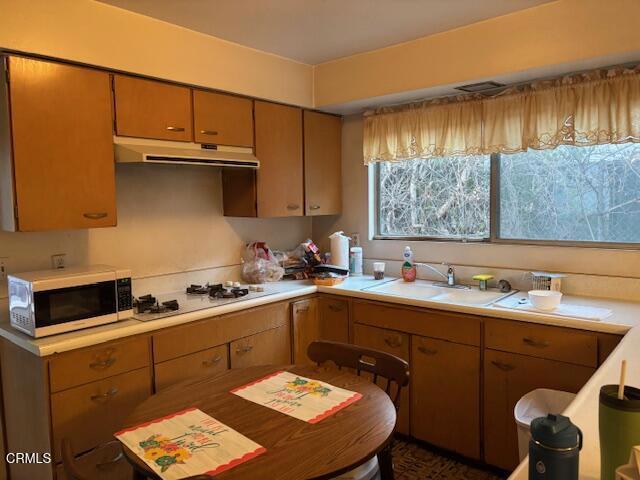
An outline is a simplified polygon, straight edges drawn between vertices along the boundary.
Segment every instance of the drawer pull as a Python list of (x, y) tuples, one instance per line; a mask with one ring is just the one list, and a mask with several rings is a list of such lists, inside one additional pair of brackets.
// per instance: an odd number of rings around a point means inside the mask
[(399, 337), (385, 337), (384, 340), (387, 345), (393, 348), (401, 347), (402, 343), (402, 339)]
[(91, 396), (90, 398), (92, 401), (105, 400), (106, 400), (116, 395), (119, 391), (117, 388), (113, 387), (106, 392), (102, 394), (96, 394)]
[(167, 125), (166, 130), (174, 132), (184, 132), (185, 130), (185, 128), (181, 127), (172, 126), (168, 126)]
[(339, 312), (343, 310), (343, 308), (344, 307), (333, 304), (329, 304), (328, 306), (329, 310), (330, 310), (334, 312)]
[(108, 368), (112, 366), (116, 361), (116, 358), (111, 357), (107, 358), (107, 359), (94, 362), (90, 364), (89, 365), (90, 368), (99, 370)]
[(253, 348), (253, 346), (249, 345), (248, 346), (240, 347), (236, 350), (236, 353), (241, 355), (244, 354), (249, 353)]
[(437, 350), (428, 348), (423, 346), (419, 346), (418, 349), (420, 352), (426, 355), (434, 355), (438, 353), (438, 351)]
[(87, 219), (96, 220), (106, 218), (109, 214), (105, 212), (86, 212), (82, 215)]
[(550, 346), (550, 343), (546, 341), (536, 341), (536, 340), (529, 337), (524, 337), (522, 342), (529, 346), (537, 348), (546, 348)]
[(200, 130), (200, 133), (205, 135), (209, 135), (213, 136), (218, 135), (218, 133), (217, 131), (209, 130)]
[(320, 209), (320, 205), (314, 204), (312, 205), (310, 205), (309, 208), (311, 210), (316, 210)]
[(301, 207), (297, 204), (289, 204), (285, 207), (289, 210), (297, 210)]
[(223, 358), (219, 355), (217, 355), (212, 359), (203, 361), (202, 364), (202, 365), (206, 367), (210, 367), (215, 365), (219, 363), (222, 359)]
[(506, 372), (514, 370), (516, 368), (512, 365), (507, 364), (497, 361), (492, 361), (491, 363), (495, 366), (501, 370)]

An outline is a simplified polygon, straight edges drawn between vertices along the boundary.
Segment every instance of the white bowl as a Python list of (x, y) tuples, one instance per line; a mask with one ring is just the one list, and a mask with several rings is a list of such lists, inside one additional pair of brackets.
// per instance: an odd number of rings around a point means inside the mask
[(555, 309), (560, 303), (562, 297), (562, 293), (557, 291), (541, 290), (532, 290), (528, 292), (529, 300), (533, 306), (537, 309), (546, 311)]

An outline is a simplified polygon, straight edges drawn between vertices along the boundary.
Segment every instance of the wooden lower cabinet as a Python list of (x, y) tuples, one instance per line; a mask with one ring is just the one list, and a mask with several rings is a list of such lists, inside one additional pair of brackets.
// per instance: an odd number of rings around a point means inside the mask
[(286, 365), (291, 363), (291, 348), (290, 329), (288, 324), (237, 340), (230, 343), (230, 360), (231, 368), (241, 368), (259, 365)]
[(476, 347), (413, 335), (411, 342), (412, 346), (411, 363), (411, 433), (414, 437), (445, 449), (453, 451), (470, 458), (480, 459), (480, 374), (481, 362), (480, 349)]
[(523, 395), (537, 388), (547, 388), (571, 392), (577, 392), (595, 372), (595, 368), (522, 355), (486, 349), (484, 356), (484, 447), (486, 463), (508, 470), (514, 469), (518, 463), (518, 452), (517, 431), (513, 411), (516, 403)]
[(318, 307), (317, 305), (320, 328), (321, 339), (325, 340), (341, 342), (349, 342), (349, 301), (342, 299), (331, 297), (318, 297)]
[(223, 372), (229, 368), (229, 360), (228, 345), (226, 344), (164, 362), (155, 364), (154, 368), (155, 376), (155, 390), (158, 391), (169, 386), (180, 382), (186, 379), (203, 375), (214, 375)]
[[(410, 336), (407, 334), (381, 328), (373, 327), (366, 325), (354, 324), (354, 344), (361, 346), (386, 352), (395, 355), (409, 362), (410, 356)], [(410, 392), (410, 388), (405, 388), (401, 394), (400, 403), (396, 427), (397, 432), (407, 435), (410, 433), (410, 402), (409, 398)], [(379, 380), (378, 384), (383, 385), (383, 380)], [(392, 397), (395, 393), (395, 388), (391, 393)]]
[(60, 461), (60, 443), (63, 438), (70, 438), (75, 452), (84, 452), (112, 439), (113, 433), (120, 429), (127, 416), (141, 403), (152, 394), (151, 375), (150, 369), (146, 367), (88, 384), (52, 394), (51, 399), (51, 412), (55, 460)]

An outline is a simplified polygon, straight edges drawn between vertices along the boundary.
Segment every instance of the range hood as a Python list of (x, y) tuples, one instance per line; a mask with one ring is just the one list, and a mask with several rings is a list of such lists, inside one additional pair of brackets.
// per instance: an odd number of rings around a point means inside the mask
[(259, 168), (259, 163), (251, 148), (209, 145), (202, 145), (194, 143), (143, 139), (114, 136), (114, 142), (116, 161), (120, 163), (146, 163), (200, 165), (214, 167)]

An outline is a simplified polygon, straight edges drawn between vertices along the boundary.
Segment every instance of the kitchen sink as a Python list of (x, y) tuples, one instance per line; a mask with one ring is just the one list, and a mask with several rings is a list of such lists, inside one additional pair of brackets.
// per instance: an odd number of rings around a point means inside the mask
[(438, 282), (422, 280), (417, 280), (414, 282), (406, 282), (400, 279), (363, 289), (362, 290), (372, 292), (401, 297), (443, 303), (459, 304), (473, 306), (488, 306), (518, 291), (503, 292), (498, 289), (491, 288), (485, 291), (481, 291), (476, 287), (453, 288), (445, 286)]

